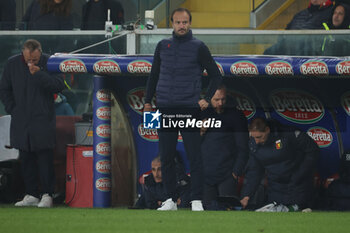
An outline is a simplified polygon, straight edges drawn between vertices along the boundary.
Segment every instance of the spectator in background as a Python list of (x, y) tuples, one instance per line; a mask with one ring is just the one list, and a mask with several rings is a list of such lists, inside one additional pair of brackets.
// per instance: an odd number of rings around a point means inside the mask
[(60, 115), (73, 116), (74, 114), (74, 112), (71, 106), (67, 101), (67, 99), (63, 94), (59, 93), (54, 95), (55, 103), (55, 109), (56, 115)]
[[(4, 104), (6, 112), (11, 115), (10, 138), (10, 143), (11, 147), (18, 149), (22, 168), (22, 174), (25, 184), (26, 194), (23, 200), (16, 203), (15, 206), (27, 206), (52, 207), (53, 203), (53, 197), (55, 176), (54, 171), (53, 150), (55, 146), (55, 140), (56, 120), (54, 106), (54, 94), (62, 91), (65, 87), (63, 79), (60, 75), (54, 75), (49, 73), (46, 67), (49, 55), (42, 53), (41, 45), (37, 40), (30, 39), (23, 44), (22, 53), (9, 58), (4, 68), (0, 84), (0, 99)], [(39, 187), (38, 174), (40, 178), (41, 195), (40, 196)]]
[(23, 26), (22, 24), (23, 29), (32, 30), (73, 30), (73, 21), (71, 13), (72, 0), (34, 0), (28, 8), (26, 12), (22, 19)]
[(1, 0), (0, 3), (0, 30), (14, 30), (16, 25), (16, 4), (15, 0)]
[(333, 0), (310, 0), (310, 2), (308, 8), (301, 11), (294, 16), (290, 23), (289, 22), (286, 28), (287, 30), (310, 29), (322, 29), (322, 23), (326, 21), (329, 17), (331, 14), (333, 4)]
[[(144, 209), (144, 208), (151, 209), (156, 209), (160, 207), (162, 203), (167, 199), (167, 197), (162, 181), (161, 162), (159, 156), (152, 160), (151, 166), (153, 172), (144, 179), (144, 192), (135, 204), (135, 208)], [(176, 175), (177, 185), (177, 194), (178, 198), (177, 201), (177, 205), (184, 208), (189, 207), (190, 195), (190, 178), (186, 175), (182, 160), (178, 152), (175, 158), (176, 169), (177, 177)]]
[(124, 23), (124, 11), (122, 5), (118, 1), (112, 0), (89, 0), (83, 7), (82, 17), (82, 21), (81, 30), (105, 30), (105, 23), (107, 20), (107, 14), (109, 8), (110, 10), (110, 19), (114, 25), (120, 25)]
[(203, 128), (202, 133), (202, 142), (201, 146), (203, 159), (204, 181), (204, 191), (203, 195), (204, 207), (209, 210), (222, 210), (230, 207), (218, 200), (219, 197), (238, 197), (238, 176), (242, 175), (247, 161), (249, 152), (248, 143), (249, 138), (247, 129), (248, 123), (246, 118), (242, 112), (238, 110), (233, 106), (229, 108), (226, 104), (227, 91), (225, 86), (220, 86), (215, 93), (211, 100), (211, 108), (206, 109), (203, 113), (204, 118), (214, 118), (221, 121), (222, 125), (220, 129), (207, 129)]
[[(264, 54), (269, 55), (297, 55), (299, 56), (304, 55), (308, 56), (315, 55), (320, 55), (319, 46), (322, 42), (319, 40), (320, 36), (312, 36), (288, 35), (279, 37), (277, 43), (268, 48), (264, 52)], [(323, 29), (322, 23), (328, 20), (331, 14), (333, 4), (333, 0), (310, 0), (308, 8), (301, 11), (294, 16), (290, 23), (288, 23), (286, 29), (289, 30), (316, 29)]]
[[(321, 51), (322, 49), (322, 55), (329, 56), (348, 56), (350, 47), (349, 39), (347, 35), (332, 35), (328, 34), (330, 35), (325, 35), (323, 41)], [(350, 25), (350, 21), (349, 12), (350, 8), (349, 5), (342, 3), (337, 3), (333, 8), (332, 13), (328, 21), (323, 23), (324, 30), (345, 29), (349, 29)]]
[(250, 199), (254, 194), (262, 179), (266, 174), (267, 180), (267, 199), (269, 204), (255, 211), (264, 212), (281, 212), (296, 211), (308, 207), (312, 198), (313, 182), (313, 177), (319, 154), (319, 148), (312, 138), (305, 133), (293, 127), (283, 125), (274, 120), (268, 120), (261, 118), (254, 118), (248, 128), (249, 129), (250, 141), (249, 143), (250, 155), (245, 176), (246, 182), (241, 193), (242, 198), (241, 203), (244, 208), (247, 206)]

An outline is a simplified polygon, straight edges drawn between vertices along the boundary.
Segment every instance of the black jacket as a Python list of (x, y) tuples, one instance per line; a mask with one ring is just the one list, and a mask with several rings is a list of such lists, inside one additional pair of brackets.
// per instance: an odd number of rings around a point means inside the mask
[(16, 4), (15, 0), (1, 0), (0, 3), (0, 30), (14, 30), (16, 25)]
[(73, 28), (73, 19), (71, 15), (67, 16), (64, 16), (56, 15), (52, 12), (45, 14), (41, 14), (40, 10), (41, 10), (40, 4), (37, 0), (33, 0), (31, 4), (27, 9), (25, 14), (22, 19), (22, 24), (20, 28), (22, 29), (33, 30), (72, 30)]
[(88, 22), (89, 17), (88, 13), (91, 12), (92, 0), (91, 0), (84, 4), (82, 11), (82, 22), (81, 29), (84, 30), (104, 30), (105, 28), (105, 21), (107, 21), (107, 12), (109, 8), (110, 10), (110, 19), (113, 23), (115, 25), (120, 25), (124, 24), (124, 10), (122, 6), (118, 1), (112, 0), (99, 0), (102, 1), (103, 8), (103, 12), (99, 12), (95, 14), (94, 22)]
[(267, 140), (264, 145), (257, 145), (252, 137), (249, 144), (250, 154), (245, 179), (247, 179), (241, 195), (252, 197), (265, 174), (267, 178), (267, 187), (268, 203), (275, 202), (287, 205), (291, 204), (306, 205), (310, 200), (312, 192), (312, 186), (314, 170), (316, 166), (319, 155), (319, 149), (316, 143), (305, 133), (291, 127), (280, 125), (276, 122), (270, 122), (270, 126), (271, 132)]
[(216, 113), (212, 108), (207, 109), (203, 114), (203, 118), (214, 118), (221, 121), (222, 125), (220, 129), (208, 129), (202, 138), (201, 150), (203, 158), (203, 165), (205, 181), (206, 183), (211, 185), (218, 184), (229, 177), (233, 173), (238, 176), (242, 175), (248, 159), (249, 150), (248, 147), (249, 136), (248, 138), (247, 120), (243, 113), (235, 108), (231, 107), (232, 108), (225, 108), (223, 113), (221, 114)]
[(12, 118), (10, 130), (10, 142), (12, 147), (26, 151), (35, 151), (54, 148), (55, 144), (55, 127), (56, 129), (55, 119), (54, 98), (53, 94), (63, 90), (65, 86), (61, 75), (50, 75), (47, 71), (46, 64), (49, 56), (45, 54), (42, 55), (38, 65), (42, 69), (33, 75), (30, 74), (28, 67), (24, 61), (22, 53), (9, 58), (4, 68), (0, 85), (0, 99), (4, 104), (6, 112), (11, 114)]
[(332, 9), (332, 5), (324, 7), (316, 6), (309, 6), (308, 8), (301, 11), (294, 16), (290, 23), (289, 22), (286, 28), (288, 30), (309, 29), (322, 29), (322, 23), (326, 21), (329, 17), (331, 13)]

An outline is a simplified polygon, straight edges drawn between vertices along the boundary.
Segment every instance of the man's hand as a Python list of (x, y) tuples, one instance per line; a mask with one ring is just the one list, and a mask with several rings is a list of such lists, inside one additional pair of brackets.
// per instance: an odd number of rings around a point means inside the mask
[[(208, 128), (207, 128), (203, 126), (202, 126), (200, 130), (200, 136), (203, 136), (206, 132)], [(206, 121), (207, 119), (208, 118), (204, 119), (201, 121)]]
[(149, 103), (145, 103), (144, 106), (143, 112), (148, 112), (152, 111), (152, 105)]
[(28, 63), (28, 67), (31, 74), (33, 75), (37, 72), (40, 71), (40, 67), (35, 65), (32, 63)]
[(209, 106), (209, 104), (206, 100), (202, 99), (198, 101), (198, 103), (202, 112), (204, 110)]
[(243, 208), (246, 208), (247, 204), (248, 206), (249, 196), (245, 196), (244, 198), (240, 200), (240, 202)]
[(232, 172), (232, 175), (236, 181), (238, 178), (238, 177)]

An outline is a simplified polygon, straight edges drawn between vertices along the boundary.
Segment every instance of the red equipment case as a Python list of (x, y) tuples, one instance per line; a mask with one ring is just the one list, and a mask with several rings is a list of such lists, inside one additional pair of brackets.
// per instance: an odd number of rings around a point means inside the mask
[(93, 146), (69, 145), (67, 147), (66, 174), (66, 198), (65, 203), (71, 207), (93, 207)]

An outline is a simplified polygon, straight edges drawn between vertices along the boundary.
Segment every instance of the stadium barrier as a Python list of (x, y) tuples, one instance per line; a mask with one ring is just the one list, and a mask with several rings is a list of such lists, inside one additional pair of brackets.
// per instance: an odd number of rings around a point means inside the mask
[[(346, 57), (302, 57), (280, 56), (219, 56), (214, 58), (228, 88), (228, 94), (235, 102), (238, 108), (243, 111), (249, 120), (256, 116), (271, 117), (276, 119), (283, 123), (297, 126), (308, 133), (316, 142), (322, 151), (318, 171), (321, 178), (325, 178), (338, 172), (340, 155), (346, 150), (350, 150), (350, 131), (347, 126), (350, 118), (350, 60)], [(56, 54), (48, 60), (48, 71), (59, 73), (94, 73), (94, 98), (93, 102), (94, 116), (93, 130), (94, 134), (94, 207), (110, 207), (111, 180), (110, 169), (111, 150), (110, 146), (113, 139), (110, 135), (111, 109), (110, 99), (112, 94), (122, 103), (122, 107), (128, 114), (137, 153), (138, 177), (148, 172), (151, 161), (156, 155), (158, 150), (157, 144), (158, 138), (156, 129), (144, 129), (142, 113), (146, 82), (151, 69), (153, 56), (126, 56), (81, 54), (77, 55), (61, 54)], [(184, 147), (179, 135), (178, 151), (185, 157)], [(203, 81), (204, 88), (209, 82), (205, 70)]]

